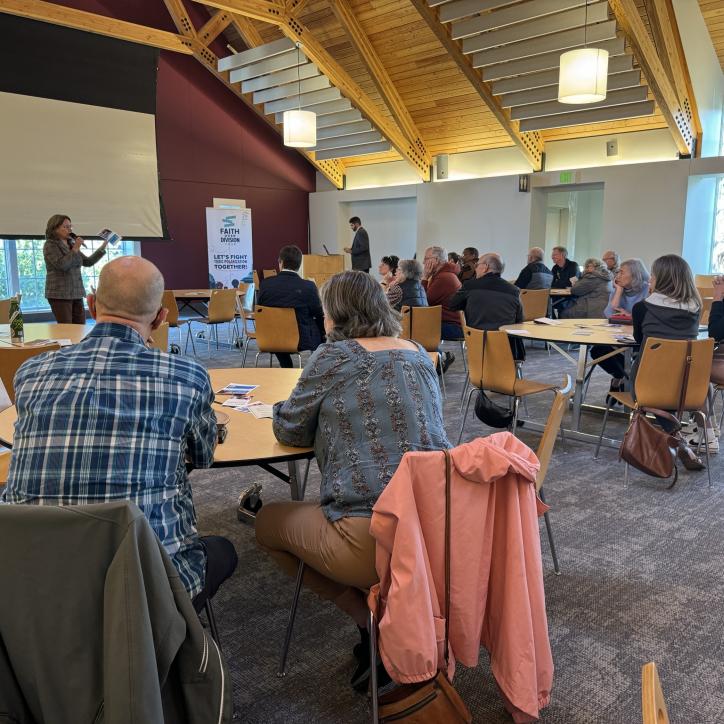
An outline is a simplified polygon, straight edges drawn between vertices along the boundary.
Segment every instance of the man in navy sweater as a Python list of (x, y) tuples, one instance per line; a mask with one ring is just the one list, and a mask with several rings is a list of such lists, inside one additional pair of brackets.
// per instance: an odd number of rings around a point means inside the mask
[[(315, 350), (324, 339), (323, 315), (321, 303), (316, 286), (312, 281), (302, 279), (299, 274), (302, 261), (302, 253), (298, 246), (290, 245), (282, 248), (279, 254), (279, 263), (280, 273), (276, 276), (264, 279), (260, 286), (257, 303), (262, 306), (289, 308), (294, 308), (296, 315), (299, 332), (299, 350)], [(277, 353), (277, 358), (281, 367), (293, 367), (291, 354)]]

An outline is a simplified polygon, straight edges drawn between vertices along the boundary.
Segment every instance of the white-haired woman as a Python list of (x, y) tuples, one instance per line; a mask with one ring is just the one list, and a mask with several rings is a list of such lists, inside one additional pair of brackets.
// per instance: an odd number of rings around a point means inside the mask
[(407, 259), (399, 261), (394, 280), (387, 290), (386, 295), (390, 306), (400, 312), (403, 306), (428, 306), (427, 296), (421, 284), (421, 280), (423, 273), (423, 268), (419, 261)]

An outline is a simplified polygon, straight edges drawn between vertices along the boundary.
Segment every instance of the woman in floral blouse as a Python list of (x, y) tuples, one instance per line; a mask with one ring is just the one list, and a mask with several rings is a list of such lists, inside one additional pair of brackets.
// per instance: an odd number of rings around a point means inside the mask
[[(443, 424), (441, 393), (435, 369), (426, 351), (414, 342), (399, 339), (400, 315), (389, 307), (381, 286), (366, 273), (351, 270), (332, 277), (321, 290), (327, 341), (312, 354), (289, 400), (275, 404), (273, 426), (278, 441), (289, 446), (313, 446), (321, 473), (320, 502), (270, 502), (256, 515), (256, 540), (288, 574), (295, 575), (300, 559), (308, 566), (304, 582), (320, 596), (332, 601), (355, 620), (366, 644), (366, 590), (377, 581), (374, 540), (369, 533), (372, 507), (394, 473), (404, 453), (416, 450), (436, 450), (450, 447)], [(363, 686), (370, 666), (367, 661), (353, 677), (353, 685)]]

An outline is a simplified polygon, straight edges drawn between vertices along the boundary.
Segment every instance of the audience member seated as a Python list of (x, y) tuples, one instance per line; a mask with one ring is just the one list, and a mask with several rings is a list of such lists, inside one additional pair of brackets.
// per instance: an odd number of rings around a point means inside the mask
[(462, 271), (462, 267), (461, 256), (455, 252), (448, 252), (448, 261), (455, 265), (455, 273), (459, 275)]
[[(439, 246), (433, 246), (426, 249), (424, 259), (424, 277), (422, 284), (425, 289), (429, 306), (442, 306), (441, 339), (455, 341), (463, 339), (463, 331), (458, 313), (452, 310), (449, 305), (451, 297), (461, 288), (461, 283), (454, 271), (454, 265), (447, 261), (446, 249)], [(441, 360), (442, 371), (446, 371), (456, 357), (450, 352), (446, 352)], [(468, 248), (463, 251), (463, 258), (471, 252), (475, 252), (477, 262), (477, 250)]]
[(618, 273), (620, 266), (620, 255), (616, 252), (612, 250), (608, 250), (603, 253), (602, 260), (605, 263), (606, 267), (611, 273), (614, 277)]
[(436, 450), (450, 447), (443, 424), (442, 402), (435, 370), (427, 352), (416, 343), (398, 339), (401, 330), (399, 314), (390, 308), (379, 284), (362, 272), (348, 271), (334, 276), (321, 288), (328, 341), (311, 356), (290, 399), (274, 406), (273, 430), (279, 442), (289, 446), (314, 446), (321, 474), (321, 502), (271, 502), (264, 505), (256, 519), (256, 539), (287, 574), (295, 575), (300, 559), (308, 566), (303, 582), (321, 597), (332, 601), (356, 622), (364, 644), (355, 651), (360, 663), (351, 684), (365, 690), (369, 671), (366, 592), (378, 579), (375, 567), (375, 542), (369, 532), (372, 507), (394, 473), (405, 451)]
[[(323, 340), (324, 332), (322, 308), (317, 288), (313, 281), (301, 279), (299, 272), (302, 262), (302, 252), (296, 245), (287, 245), (280, 250), (278, 263), (280, 271), (279, 275), (262, 280), (257, 300), (257, 305), (282, 308), (294, 308), (299, 332), (299, 351), (316, 349)], [(280, 366), (286, 368), (293, 368), (292, 354), (276, 353)]]
[[(505, 264), (498, 253), (486, 253), (480, 257), (476, 270), (477, 275), (476, 279), (465, 282), (461, 290), (456, 293), (450, 301), (450, 309), (463, 311), (468, 326), (484, 330), (497, 330), (504, 325), (519, 323), (523, 321), (523, 313), (519, 290), (516, 286), (501, 278)], [(516, 360), (525, 360), (524, 346), (518, 337), (510, 336), (510, 343)]]
[[(682, 257), (674, 254), (669, 254), (658, 258), (653, 262), (649, 284), (651, 293), (646, 299), (635, 304), (632, 309), (633, 325), (633, 336), (639, 345), (643, 344), (647, 338), (652, 337), (667, 339), (684, 340), (697, 338), (702, 304), (690, 267)], [(687, 469), (703, 469), (703, 465), (691, 449), (679, 447), (680, 458)], [(707, 440), (713, 438), (709, 452), (718, 452), (718, 440), (714, 438), (712, 430), (707, 429)], [(668, 421), (662, 418), (656, 418), (664, 429), (670, 429)], [(638, 359), (632, 368), (632, 380), (635, 379)], [(698, 434), (692, 444), (698, 443)]]
[(540, 247), (533, 247), (528, 251), (527, 264), (520, 272), (515, 282), (515, 286), (521, 289), (529, 289), (533, 290), (548, 289), (552, 286), (553, 275), (550, 269), (543, 263), (544, 255), (544, 250)]
[(148, 348), (146, 342), (165, 319), (167, 312), (161, 305), (165, 282), (159, 270), (147, 260), (133, 256), (109, 261), (100, 273), (97, 294), (88, 296), (88, 307), (97, 324), (81, 343), (31, 358), (21, 366), (15, 378), (17, 417), (9, 478), (4, 493), (4, 502), (20, 504), (61, 505), (100, 503), (126, 499), (134, 502), (147, 517), (174, 564), (198, 612), (237, 566), (237, 557), (231, 541), (217, 536), (199, 538), (187, 466), (210, 468), (217, 439), (217, 424), (211, 405), (214, 395), (206, 369), (193, 359)]
[(458, 265), (460, 269), (458, 273), (458, 277), (461, 282), (476, 278), (476, 267), (478, 260), (479, 254), (477, 249), (473, 247), (468, 247), (463, 250), (462, 255), (458, 261)]
[(429, 306), (425, 291), (420, 282), (423, 272), (422, 264), (415, 260), (399, 260), (396, 276), (388, 288), (386, 294), (390, 306), (399, 311), (405, 306)]
[[(649, 273), (641, 259), (630, 259), (622, 262), (619, 270), (614, 280), (614, 288), (610, 295), (608, 304), (604, 310), (604, 317), (609, 318), (617, 314), (624, 314), (631, 315), (634, 304), (648, 297)], [(613, 378), (611, 389), (618, 390), (624, 377), (624, 360), (621, 353), (600, 362), (599, 366)], [(593, 345), (591, 349), (591, 355), (594, 360), (613, 351), (614, 347), (606, 345)]]
[(551, 288), (556, 289), (568, 288), (572, 286), (572, 280), (580, 277), (580, 272), (578, 264), (574, 261), (567, 258), (568, 254), (567, 249), (561, 246), (555, 246), (552, 251), (552, 260), (554, 263), (552, 270), (553, 278)]
[(578, 281), (571, 288), (571, 303), (559, 312), (560, 318), (603, 318), (610, 297), (613, 291), (612, 276), (600, 259), (588, 258), (584, 266), (584, 272)]
[(399, 257), (393, 255), (382, 257), (378, 270), (381, 277), (381, 284), (384, 290), (386, 290), (395, 278), (399, 261)]

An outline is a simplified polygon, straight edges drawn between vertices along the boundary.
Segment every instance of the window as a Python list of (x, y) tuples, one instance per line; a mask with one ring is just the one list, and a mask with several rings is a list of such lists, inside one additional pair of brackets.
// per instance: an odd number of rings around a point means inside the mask
[(724, 176), (718, 178), (716, 190), (714, 227), (713, 232), (711, 259), (711, 273), (718, 273), (724, 272)]
[[(14, 240), (0, 240), (0, 295), (3, 299), (20, 291), (22, 295), (22, 311), (47, 311), (49, 306), (45, 297), (45, 285), (46, 269), (43, 254), (44, 239), (18, 239)], [(106, 255), (93, 267), (82, 267), (81, 272), (85, 288), (87, 292), (97, 285), (98, 276), (105, 263), (117, 257), (137, 254), (136, 242), (124, 240), (114, 247), (108, 245)], [(86, 240), (85, 255), (91, 254), (101, 245), (101, 240)]]

